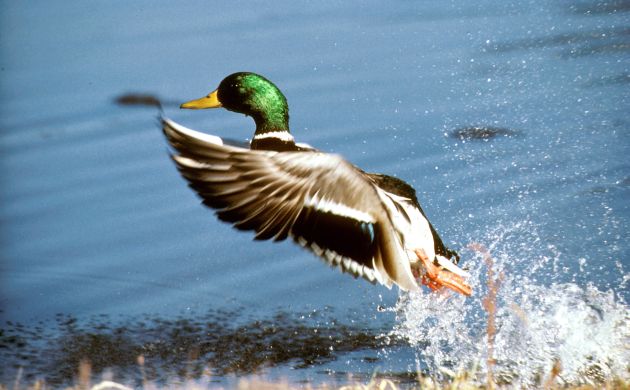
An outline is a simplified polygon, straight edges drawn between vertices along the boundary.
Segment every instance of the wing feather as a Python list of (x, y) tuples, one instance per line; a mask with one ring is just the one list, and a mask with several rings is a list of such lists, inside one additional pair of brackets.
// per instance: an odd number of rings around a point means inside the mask
[[(391, 286), (392, 280), (406, 289), (414, 289), (408, 263), (404, 271), (399, 264), (407, 257), (396, 242), (398, 236), (382, 225), (389, 224), (388, 212), (382, 207), (374, 183), (363, 172), (338, 156), (314, 151), (281, 152), (247, 149), (223, 144), (220, 138), (200, 133), (164, 119), (163, 130), (170, 144), (176, 152), (172, 157), (182, 175), (202, 198), (205, 205), (215, 209), (219, 218), (234, 225), (238, 229), (255, 231), (257, 239), (283, 240), (290, 236), (297, 242), (346, 272)], [(392, 256), (401, 257), (392, 263), (388, 258)]]

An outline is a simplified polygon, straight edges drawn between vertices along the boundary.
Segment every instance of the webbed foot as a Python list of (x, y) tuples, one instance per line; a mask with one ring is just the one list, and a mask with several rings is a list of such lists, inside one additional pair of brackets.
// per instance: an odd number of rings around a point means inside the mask
[[(472, 288), (464, 281), (464, 277), (459, 274), (433, 263), (422, 249), (415, 249), (414, 252), (417, 256), (419, 260), (418, 266), (421, 264), (424, 269), (422, 273), (418, 268), (420, 267), (412, 267), (412, 271), (415, 277), (421, 277), (421, 282), (433, 290), (438, 290), (444, 287), (446, 287), (464, 295), (469, 296), (472, 294)], [(466, 274), (463, 270), (461, 273)]]

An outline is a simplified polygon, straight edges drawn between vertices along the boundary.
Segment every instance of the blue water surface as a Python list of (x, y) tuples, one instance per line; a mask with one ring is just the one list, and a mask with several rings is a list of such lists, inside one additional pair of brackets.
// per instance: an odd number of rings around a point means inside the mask
[[(237, 139), (252, 137), (252, 119), (225, 110), (179, 111), (180, 102), (208, 94), (228, 74), (243, 70), (261, 73), (278, 85), (290, 101), (291, 129), (298, 140), (341, 155), (367, 171), (393, 174), (413, 184), (427, 214), (447, 244), (470, 257), (469, 242), (493, 242), (492, 232), (524, 222), (536, 228), (531, 237), (508, 236), (514, 256), (513, 273), (530, 268), (537, 258), (553, 257), (553, 265), (538, 271), (535, 282), (543, 286), (567, 282), (611, 292), (622, 304), (630, 298), (628, 287), (630, 207), (630, 14), (626, 2), (564, 1), (333, 2), (182, 2), (144, 1), (0, 2), (0, 318), (6, 331), (16, 323), (29, 327), (39, 324), (54, 335), (57, 314), (83, 321), (102, 314), (128, 324), (145, 315), (163, 319), (194, 318), (210, 310), (237, 309), (248, 318), (269, 318), (280, 312), (301, 315), (321, 311), (337, 322), (354, 324), (369, 334), (379, 335), (396, 326), (396, 314), (384, 309), (395, 306), (399, 292), (345, 276), (291, 243), (252, 242), (252, 234), (238, 232), (217, 220), (187, 187), (171, 162), (154, 107), (117, 105), (114, 99), (128, 93), (152, 94), (164, 100), (164, 114), (191, 128)], [(369, 374), (377, 370), (416, 371), (417, 348), (398, 343), (335, 355), (327, 365), (295, 370), (286, 362), (263, 371), (297, 382), (338, 371)], [(20, 362), (7, 353), (1, 382), (11, 381)], [(491, 138), (475, 137), (474, 128), (501, 130)], [(335, 327), (328, 321), (314, 327)]]

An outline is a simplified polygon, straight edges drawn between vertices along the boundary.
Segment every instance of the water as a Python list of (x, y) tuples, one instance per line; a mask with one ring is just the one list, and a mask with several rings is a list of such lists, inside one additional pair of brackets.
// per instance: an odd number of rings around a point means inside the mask
[[(476, 364), (482, 378), (487, 358), (485, 297), (487, 266), (482, 255), (467, 247), (478, 242), (490, 250), (496, 271), (503, 274), (497, 302), (496, 374), (500, 380), (534, 386), (560, 360), (564, 382), (587, 382), (627, 374), (628, 310), (629, 152), (630, 16), (626, 2), (442, 2), (435, 5), (409, 2), (351, 4), (326, 2), (302, 6), (289, 2), (264, 5), (151, 2), (87, 4), (72, 0), (63, 4), (2, 2), (0, 30), (0, 240), (1, 382), (12, 381), (20, 364), (27, 378), (46, 376), (53, 383), (71, 382), (80, 358), (90, 358), (97, 371), (111, 366), (114, 375), (134, 379), (140, 374), (136, 355), (143, 354), (151, 378), (199, 377), (209, 368), (221, 384), (230, 372), (285, 378), (295, 383), (345, 380), (349, 374), (364, 379), (377, 370), (402, 379), (420, 369), (431, 375)], [(251, 137), (251, 120), (227, 111), (186, 112), (177, 110), (178, 103), (209, 93), (226, 74), (242, 70), (257, 71), (277, 83), (290, 102), (292, 131), (298, 140), (343, 155), (366, 170), (397, 175), (413, 184), (431, 220), (448, 244), (459, 251), (472, 274), (473, 298), (422, 294), (407, 296), (339, 274), (294, 245), (257, 242), (219, 222), (202, 207), (171, 164), (153, 107), (131, 107), (114, 103), (122, 95), (136, 92), (161, 97), (168, 116), (190, 127), (240, 139)]]
[[(527, 387), (539, 387), (542, 378), (548, 377), (555, 363), (560, 362), (562, 370), (561, 381), (568, 384), (583, 382), (594, 384), (624, 372), (627, 368), (628, 356), (627, 342), (630, 335), (630, 315), (626, 305), (614, 291), (626, 288), (626, 280), (616, 288), (601, 291), (591, 282), (581, 285), (574, 282), (559, 282), (568, 274), (559, 268), (563, 257), (558, 251), (550, 256), (535, 248), (541, 240), (536, 231), (536, 226), (529, 221), (492, 229), (483, 239), (490, 246), (481, 252), (471, 249), (467, 253), (471, 259), (472, 279), (478, 287), (477, 294), (471, 298), (444, 296), (429, 300), (425, 294), (406, 295), (391, 309), (398, 314), (398, 320), (392, 334), (405, 339), (417, 347), (421, 361), (427, 364), (432, 372), (439, 372), (440, 368), (448, 368), (456, 372), (467, 370), (486, 373), (490, 344), (493, 349), (492, 358), (496, 360), (493, 370), (499, 383), (518, 383)], [(490, 313), (484, 301), (490, 293), (493, 283), (498, 284), (494, 315)], [(552, 269), (556, 280), (546, 284), (539, 281), (541, 270)], [(491, 342), (487, 337), (489, 315), (497, 321)], [(520, 237), (519, 248), (515, 248), (510, 237)], [(527, 262), (529, 268), (518, 271), (518, 262)]]

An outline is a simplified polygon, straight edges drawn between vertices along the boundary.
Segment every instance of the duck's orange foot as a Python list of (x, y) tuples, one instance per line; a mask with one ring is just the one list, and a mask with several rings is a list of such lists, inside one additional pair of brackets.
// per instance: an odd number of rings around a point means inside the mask
[(464, 295), (469, 296), (472, 294), (472, 290), (471, 286), (467, 284), (462, 276), (441, 267), (435, 265), (421, 249), (416, 249), (414, 251), (424, 268), (424, 273), (421, 275), (417, 275), (414, 271), (414, 275), (421, 277), (421, 282), (432, 290), (438, 290), (444, 287), (446, 287)]

